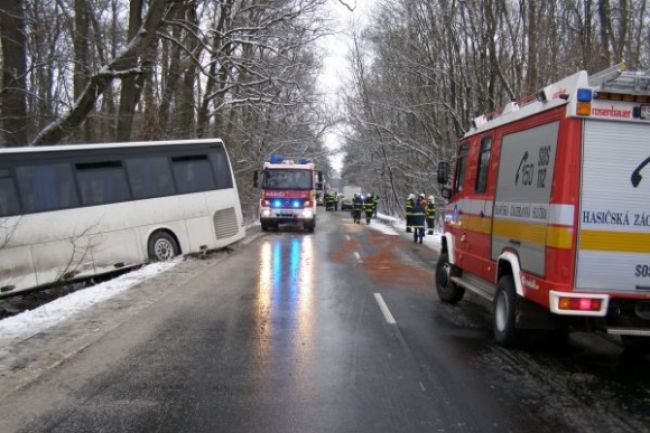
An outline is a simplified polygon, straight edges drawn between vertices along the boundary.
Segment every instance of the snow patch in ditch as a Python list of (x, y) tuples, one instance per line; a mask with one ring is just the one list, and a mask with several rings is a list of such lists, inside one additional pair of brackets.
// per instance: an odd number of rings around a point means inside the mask
[(171, 261), (149, 264), (137, 270), (129, 272), (118, 277), (91, 287), (74, 292), (32, 310), (4, 319), (0, 321), (0, 348), (13, 343), (24, 340), (65, 320), (74, 315), (87, 309), (93, 305), (106, 300), (147, 280), (171, 269), (183, 260), (181, 256)]

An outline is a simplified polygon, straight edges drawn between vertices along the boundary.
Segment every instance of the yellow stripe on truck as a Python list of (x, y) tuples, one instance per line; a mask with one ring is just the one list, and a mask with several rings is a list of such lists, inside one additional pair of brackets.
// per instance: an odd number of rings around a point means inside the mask
[(472, 215), (463, 215), (461, 218), (461, 227), (465, 229), (485, 234), (490, 234), (491, 230), (492, 218), (488, 217), (483, 217)]
[(573, 228), (569, 227), (549, 226), (547, 229), (547, 246), (562, 249), (568, 249), (572, 248), (573, 244)]
[(509, 220), (503, 220), (495, 219), (493, 231), (495, 236), (497, 236), (529, 243), (562, 249), (569, 249), (572, 247), (573, 231), (572, 227), (550, 226), (526, 222), (521, 222)]
[(625, 232), (590, 230), (581, 230), (580, 235), (580, 249), (584, 250), (629, 253), (650, 253), (650, 233)]

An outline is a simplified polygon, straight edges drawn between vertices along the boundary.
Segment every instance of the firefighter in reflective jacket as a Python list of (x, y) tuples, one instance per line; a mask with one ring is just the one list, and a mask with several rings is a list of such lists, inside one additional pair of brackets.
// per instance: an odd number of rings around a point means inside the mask
[(336, 191), (331, 191), (327, 193), (326, 193), (324, 198), (325, 198), (326, 211), (327, 210), (332, 210), (336, 211), (338, 206), (337, 196)]
[(405, 203), (406, 226), (406, 232), (408, 233), (412, 232), (412, 210), (415, 205), (415, 195), (413, 194), (409, 194)]
[(366, 218), (368, 224), (370, 224), (370, 220), (372, 217), (374, 213), (375, 209), (375, 204), (374, 199), (372, 195), (370, 195), (364, 200), (363, 207)]
[(412, 225), (414, 240), (414, 242), (422, 244), (425, 230), (425, 225), (427, 202), (424, 194), (420, 194), (414, 205), (412, 209)]
[(363, 207), (364, 202), (363, 201), (362, 197), (358, 194), (354, 194), (352, 202), (352, 212), (353, 221), (356, 223), (360, 223), (361, 214)]
[(428, 198), (428, 204), (426, 210), (426, 218), (428, 233), (429, 235), (433, 235), (434, 233), (436, 214), (436, 210), (435, 199), (431, 194)]
[(379, 196), (375, 193), (371, 193), (369, 197), (367, 198), (372, 202), (373, 206), (373, 217), (375, 217), (377, 216), (377, 212), (379, 200)]

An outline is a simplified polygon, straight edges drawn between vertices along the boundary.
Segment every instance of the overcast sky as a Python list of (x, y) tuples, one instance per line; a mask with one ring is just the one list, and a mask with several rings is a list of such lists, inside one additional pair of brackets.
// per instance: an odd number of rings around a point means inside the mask
[[(349, 78), (350, 73), (347, 62), (347, 57), (351, 44), (351, 31), (354, 22), (358, 29), (365, 24), (371, 7), (375, 0), (345, 0), (348, 5), (355, 7), (352, 13), (337, 0), (330, 0), (329, 10), (334, 21), (337, 31), (334, 35), (323, 39), (323, 45), (327, 53), (323, 61), (324, 68), (319, 79), (319, 85), (323, 93), (327, 93), (329, 105), (336, 106), (340, 89)], [(333, 130), (325, 136), (326, 147), (333, 150), (339, 149), (343, 141), (341, 130)], [(341, 170), (343, 154), (332, 158), (332, 165), (337, 171)]]

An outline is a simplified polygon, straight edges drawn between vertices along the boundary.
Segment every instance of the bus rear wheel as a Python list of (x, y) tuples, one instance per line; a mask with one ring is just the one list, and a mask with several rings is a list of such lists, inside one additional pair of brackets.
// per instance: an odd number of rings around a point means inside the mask
[(161, 231), (157, 231), (150, 236), (148, 244), (148, 254), (151, 261), (167, 261), (180, 254), (180, 249), (177, 242), (172, 235), (167, 232)]

